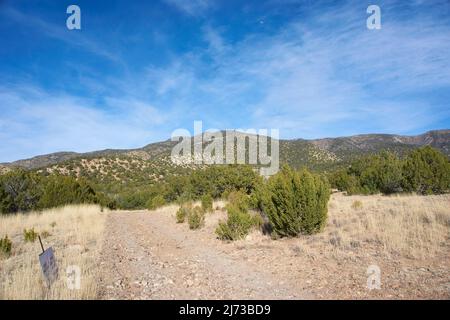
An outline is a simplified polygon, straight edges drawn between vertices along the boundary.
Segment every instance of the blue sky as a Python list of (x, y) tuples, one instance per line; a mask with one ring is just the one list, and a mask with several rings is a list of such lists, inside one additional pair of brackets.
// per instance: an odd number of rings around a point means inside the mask
[[(368, 133), (414, 134), (450, 127), (450, 5), (449, 1), (376, 1), (264, 0), (254, 1), (172, 0), (150, 1), (55, 1), (7, 0), (0, 3), (0, 163), (57, 151), (89, 151), (107, 148), (132, 148), (167, 139), (176, 128), (185, 128), (193, 132), (193, 120), (202, 120), (204, 129), (278, 128), (282, 138), (316, 138)], [(371, 3), (381, 7), (381, 30), (366, 29), (367, 8)], [(66, 9), (71, 3), (81, 7), (81, 30), (68, 30)]]

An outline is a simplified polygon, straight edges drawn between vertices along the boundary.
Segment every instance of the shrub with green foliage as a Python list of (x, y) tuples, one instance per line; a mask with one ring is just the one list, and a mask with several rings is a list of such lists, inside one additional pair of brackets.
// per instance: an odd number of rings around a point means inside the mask
[(115, 205), (114, 201), (108, 198), (106, 195), (96, 192), (90, 184), (84, 180), (68, 176), (54, 175), (40, 175), (31, 171), (27, 171), (22, 169), (17, 169), (0, 176), (0, 212), (4, 214), (22, 211), (38, 210), (61, 206), (69, 204), (88, 203), (99, 204), (113, 209)]
[(186, 203), (181, 205), (176, 214), (176, 217), (177, 223), (184, 223), (186, 218), (189, 214), (190, 210), (192, 210), (192, 204), (190, 203)]
[(61, 206), (69, 204), (92, 203), (99, 203), (99, 199), (96, 194), (93, 188), (85, 181), (83, 179), (77, 180), (71, 177), (65, 176), (49, 176), (43, 183), (43, 191), (38, 204), (39, 208), (43, 209)]
[(264, 214), (268, 217), (272, 230), (274, 236), (296, 236), (300, 234), (310, 234), (318, 232), (324, 227), (327, 217), (327, 205), (330, 195), (330, 186), (319, 176), (311, 173), (305, 169), (299, 172), (292, 169), (285, 165), (280, 172), (270, 178), (264, 189), (260, 193), (260, 207)]
[(102, 209), (106, 207), (107, 208), (111, 210), (115, 210), (118, 208), (118, 204), (116, 200), (117, 199), (113, 199), (104, 194), (105, 193), (96, 192), (96, 199), (97, 197), (96, 203), (100, 204), (100, 205)]
[(228, 213), (228, 217), (226, 221), (220, 221), (216, 231), (218, 238), (222, 240), (236, 240), (244, 238), (255, 224), (255, 221), (251, 215), (246, 211), (240, 211), (237, 207), (231, 206), (227, 208)]
[(258, 215), (253, 216), (248, 212), (249, 200), (248, 196), (243, 191), (236, 191), (229, 194), (228, 200), (229, 202), (226, 207), (228, 216), (226, 221), (220, 221), (216, 231), (218, 238), (222, 240), (236, 240), (244, 238), (254, 226), (260, 226), (262, 222), (262, 218)]
[(210, 194), (206, 194), (201, 197), (201, 206), (205, 213), (206, 212), (212, 212), (213, 210), (213, 199)]
[(198, 200), (205, 195), (209, 195), (213, 198), (219, 198), (233, 191), (240, 190), (248, 194), (252, 193), (260, 179), (257, 173), (248, 165), (217, 165), (189, 172), (189, 175), (175, 176), (167, 179), (165, 197), (169, 201), (173, 201), (178, 199), (184, 195), (188, 200)]
[(249, 209), (250, 199), (243, 191), (232, 191), (228, 196), (228, 202), (227, 208), (231, 206), (235, 207), (239, 210), (244, 212), (248, 210)]
[(186, 216), (188, 215), (188, 211), (187, 208), (180, 207), (177, 211), (176, 214), (176, 222), (179, 223), (184, 223), (185, 221)]
[(134, 190), (130, 191), (125, 191), (120, 193), (117, 199), (117, 204), (118, 208), (126, 210), (138, 209), (142, 209), (147, 208), (151, 205), (151, 199), (157, 195), (156, 191), (155, 193), (148, 190)]
[(188, 222), (189, 228), (193, 230), (201, 228), (204, 225), (205, 221), (205, 214), (201, 207), (197, 206), (190, 210), (189, 209), (188, 218)]
[(190, 176), (173, 176), (168, 178), (166, 184), (167, 184), (166, 188), (166, 192), (165, 196), (168, 202), (172, 202), (177, 201), (181, 203), (192, 200), (193, 198), (193, 188), (190, 182)]
[(450, 164), (446, 156), (431, 147), (427, 146), (413, 151), (406, 157), (403, 167), (403, 174), (404, 178), (403, 183), (404, 190), (420, 193), (418, 194), (438, 194), (446, 192), (450, 189)]
[(186, 193), (183, 193), (179, 196), (178, 197), (175, 202), (181, 205), (185, 203), (187, 203), (193, 200), (192, 195), (188, 192), (184, 192)]
[(348, 194), (357, 194), (355, 193), (370, 194), (383, 193), (388, 194), (402, 191), (402, 166), (401, 162), (395, 154), (387, 151), (384, 151), (378, 154), (364, 157), (358, 160), (354, 161), (347, 171), (340, 174), (339, 188), (344, 188)]
[(386, 194), (394, 193), (401, 191), (402, 175), (401, 163), (397, 156), (390, 152), (384, 151), (377, 155), (363, 159), (365, 168), (360, 175), (360, 183), (363, 189), (367, 190), (370, 193), (376, 193), (380, 192)]
[(5, 237), (0, 239), (0, 254), (3, 256), (9, 257), (11, 253), (12, 247), (12, 243), (6, 234), (6, 236)]
[(395, 154), (385, 151), (379, 153), (379, 154), (367, 156), (353, 162), (351, 166), (347, 169), (333, 173), (330, 177), (332, 185), (342, 191), (347, 191), (347, 194), (373, 194), (378, 193), (389, 194), (401, 192), (416, 192), (420, 194), (439, 194), (448, 191), (450, 187), (450, 165), (446, 156), (437, 150), (427, 146), (415, 150), (409, 153), (405, 159), (399, 159)]
[(23, 231), (24, 241), (27, 242), (33, 242), (37, 239), (38, 235), (39, 234), (35, 232), (34, 228), (30, 229), (24, 229)]
[(149, 200), (147, 204), (147, 208), (150, 210), (154, 210), (165, 205), (167, 203), (162, 195), (157, 195), (157, 196)]
[(15, 213), (21, 211), (29, 211), (37, 208), (39, 200), (42, 194), (42, 177), (32, 172), (21, 169), (17, 169), (0, 176), (0, 213)]
[(348, 173), (347, 170), (340, 170), (336, 172), (335, 172), (330, 176), (329, 180), (332, 186), (333, 187), (341, 191), (346, 191), (348, 195), (362, 193), (361, 186), (359, 181), (357, 177)]

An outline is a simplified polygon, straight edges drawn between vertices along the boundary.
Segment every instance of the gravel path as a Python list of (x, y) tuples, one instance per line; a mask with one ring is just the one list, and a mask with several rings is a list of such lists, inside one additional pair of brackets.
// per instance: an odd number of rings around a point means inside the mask
[[(342, 217), (343, 213), (336, 203), (347, 203), (349, 208), (353, 198), (339, 198), (329, 213), (329, 222), (325, 230), (317, 235), (273, 240), (256, 230), (244, 240), (227, 243), (217, 239), (214, 232), (219, 220), (227, 218), (222, 204), (218, 203), (218, 209), (206, 216), (205, 226), (199, 230), (189, 230), (187, 223), (179, 224), (175, 222), (176, 205), (153, 211), (110, 212), (107, 218), (103, 245), (99, 259), (98, 279), (100, 299), (449, 299), (450, 288), (448, 263), (449, 259), (448, 243), (439, 244), (443, 248), (437, 254), (415, 259), (385, 250), (380, 244), (362, 237), (352, 236), (359, 246), (336, 246), (335, 231), (341, 234), (352, 225)], [(381, 290), (367, 290), (367, 268), (375, 264), (381, 268)], [(335, 227), (335, 219), (345, 224), (341, 227)], [(369, 209), (376, 215), (384, 209)], [(356, 211), (349, 209), (354, 215), (358, 218)]]
[(124, 212), (112, 212), (107, 219), (105, 240), (100, 258), (99, 272), (100, 298), (105, 299), (293, 299), (312, 298), (305, 291), (293, 285), (287, 286), (285, 281), (277, 278), (277, 274), (264, 271), (262, 266), (256, 265), (220, 249), (220, 241), (211, 239), (214, 229), (195, 231), (189, 230), (186, 225), (176, 224), (173, 215), (166, 209), (153, 212), (144, 211)]

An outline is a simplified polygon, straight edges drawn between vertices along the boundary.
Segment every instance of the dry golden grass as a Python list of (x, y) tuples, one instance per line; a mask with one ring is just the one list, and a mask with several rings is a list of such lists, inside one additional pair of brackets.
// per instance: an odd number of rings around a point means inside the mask
[[(279, 272), (292, 273), (292, 253), (305, 264), (305, 257), (311, 257), (310, 262), (319, 269), (313, 273), (317, 276), (333, 269), (334, 264), (328, 261), (341, 261), (350, 254), (365, 258), (370, 253), (376, 253), (378, 260), (391, 254), (425, 262), (430, 258), (446, 256), (449, 248), (450, 224), (450, 195), (432, 196), (403, 195), (399, 196), (348, 196), (338, 193), (332, 195), (329, 205), (329, 214), (328, 223), (323, 232), (315, 235), (274, 241), (267, 237), (255, 232), (244, 240), (237, 241), (232, 245), (215, 242), (222, 250), (230, 250), (232, 255), (240, 251), (235, 248), (274, 248), (266, 263), (279, 263)], [(92, 299), (98, 297), (97, 266), (107, 212), (102, 212), (97, 206), (67, 206), (67, 207), (23, 215), (0, 216), (0, 237), (7, 235), (13, 242), (12, 255), (8, 258), (0, 258), (0, 299)], [(60, 277), (49, 291), (45, 286), (38, 259), (41, 249), (38, 241), (31, 243), (24, 243), (23, 231), (26, 227), (40, 233), (47, 231), (50, 235), (43, 240), (46, 247), (52, 246), (55, 251)], [(214, 201), (215, 214), (207, 215), (205, 228), (195, 234), (207, 237), (208, 241), (215, 241), (214, 231), (219, 220), (226, 217), (226, 212), (219, 209), (225, 206), (225, 201)], [(81, 269), (81, 290), (70, 290), (66, 283), (66, 268), (71, 265), (78, 265)], [(165, 214), (174, 216), (179, 206), (171, 205), (157, 209)], [(316, 260), (322, 257), (329, 260), (320, 260), (328, 263), (326, 268)], [(173, 221), (174, 231), (185, 226), (175, 225), (175, 217)], [(282, 252), (281, 256), (272, 256), (274, 252)], [(384, 250), (384, 254), (378, 255), (379, 250)], [(328, 280), (323, 274), (320, 279)], [(246, 251), (246, 255), (252, 252)]]
[[(107, 212), (101, 212), (100, 207), (89, 205), (78, 205), (48, 210), (41, 213), (20, 214), (8, 216), (0, 216), (0, 237), (7, 235), (13, 242), (12, 255), (8, 258), (0, 260), (0, 299), (86, 299), (95, 298), (97, 294), (96, 273), (96, 261), (100, 248)], [(48, 232), (49, 234), (43, 241), (45, 247), (53, 247), (59, 270), (59, 278), (52, 286), (50, 290), (45, 285), (38, 258), (41, 251), (38, 239), (33, 243), (24, 243), (23, 232), (24, 228), (28, 229), (32, 228), (39, 233)], [(81, 288), (77, 290), (70, 290), (67, 284), (66, 268), (71, 265), (78, 265), (81, 270)]]
[(405, 195), (387, 196), (376, 195), (370, 196), (345, 196), (341, 194), (333, 194), (329, 204), (329, 221), (325, 231), (329, 237), (329, 241), (338, 248), (358, 247), (363, 243), (373, 243), (381, 245), (388, 253), (396, 253), (415, 258), (424, 258), (432, 256), (445, 249), (449, 237), (450, 223), (450, 195), (428, 196)]

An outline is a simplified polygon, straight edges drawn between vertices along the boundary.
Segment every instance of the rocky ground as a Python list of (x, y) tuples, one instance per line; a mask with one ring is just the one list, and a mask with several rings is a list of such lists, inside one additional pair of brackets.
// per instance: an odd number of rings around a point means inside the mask
[[(218, 210), (207, 216), (205, 228), (193, 231), (185, 224), (176, 224), (175, 219), (176, 206), (153, 211), (111, 212), (108, 217), (103, 248), (99, 260), (99, 298), (104, 299), (378, 299), (382, 298), (393, 299), (450, 299), (449, 250), (430, 258), (410, 259), (400, 255), (388, 253), (376, 243), (367, 242), (343, 250), (332, 244), (325, 231), (321, 236), (274, 240), (255, 231), (244, 240), (228, 243), (216, 239), (214, 232), (218, 220), (226, 217), (224, 210)], [(372, 290), (367, 289), (367, 268), (371, 265), (378, 265), (381, 271), (381, 288)]]
[(238, 256), (234, 256), (218, 248), (217, 242), (205, 233), (208, 228), (197, 231), (190, 231), (186, 225), (177, 225), (174, 218), (165, 211), (144, 212), (128, 212), (112, 213), (107, 224), (108, 235), (101, 258), (101, 297), (105, 299), (264, 299), (280, 299), (287, 298), (294, 299), (309, 298), (308, 293), (299, 286), (292, 286), (280, 280), (280, 278), (260, 266), (252, 264)]

